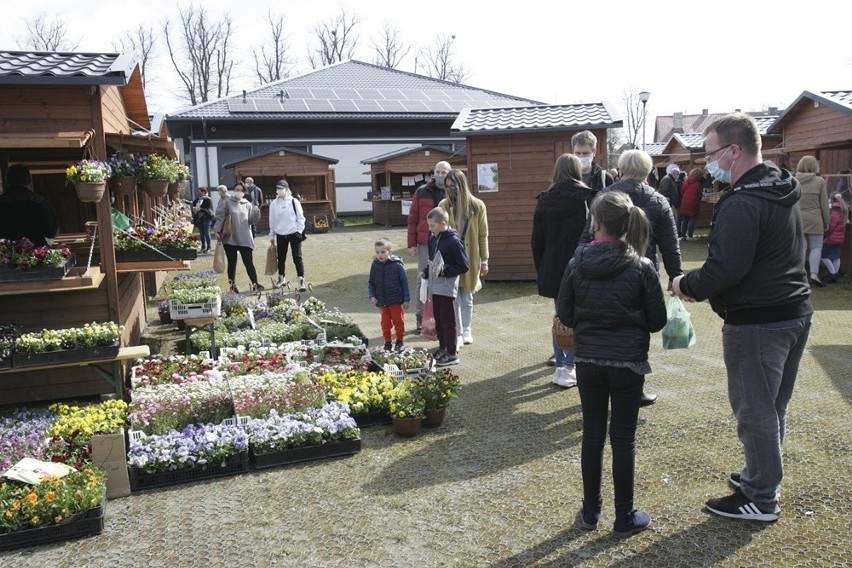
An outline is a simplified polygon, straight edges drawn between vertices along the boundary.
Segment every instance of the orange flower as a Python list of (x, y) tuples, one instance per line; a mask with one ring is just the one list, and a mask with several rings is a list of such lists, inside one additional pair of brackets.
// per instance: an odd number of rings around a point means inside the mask
[(27, 494), (26, 499), (29, 503), (30, 505), (34, 505), (37, 502), (38, 498), (36, 494), (37, 493), (30, 492), (32, 493)]
[(21, 504), (20, 500), (15, 500), (12, 504), (12, 508), (15, 510), (19, 510), (21, 508)]
[(46, 492), (45, 499), (49, 502), (53, 502), (55, 499), (56, 498), (54, 493), (52, 492), (48, 492), (47, 494)]

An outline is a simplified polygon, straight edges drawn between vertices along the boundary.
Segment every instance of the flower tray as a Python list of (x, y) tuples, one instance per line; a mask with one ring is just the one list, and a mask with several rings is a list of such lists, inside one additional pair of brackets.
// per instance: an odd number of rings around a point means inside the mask
[(62, 267), (36, 267), (26, 270), (22, 270), (15, 268), (4, 268), (0, 269), (0, 282), (28, 281), (41, 280), (55, 280), (64, 278), (72, 267), (76, 265), (76, 255), (71, 255)]
[(82, 349), (72, 349), (26, 354), (13, 353), (12, 358), (12, 368), (20, 368), (60, 364), (78, 361), (108, 359), (115, 358), (118, 354), (120, 348), (117, 343), (113, 345)]
[(3, 357), (0, 357), (0, 370), (6, 370), (12, 368), (12, 359), (11, 355)]
[(357, 414), (352, 414), (352, 416), (355, 420), (359, 428), (375, 425), (388, 425), (393, 423), (392, 418), (388, 412), (382, 411), (377, 411), (373, 412)]
[(207, 302), (196, 304), (183, 304), (174, 300), (170, 300), (170, 315), (173, 320), (178, 320), (196, 318), (202, 318), (217, 317), (221, 315), (221, 295), (218, 294)]
[(4, 551), (79, 538), (100, 534), (104, 528), (105, 509), (107, 501), (105, 497), (99, 506), (88, 510), (59, 524), (17, 530), (12, 532), (0, 533), (0, 551)]
[(252, 449), (252, 460), (255, 469), (262, 469), (321, 459), (351, 455), (361, 451), (361, 438), (350, 440), (331, 441), (324, 444), (294, 448), (280, 451), (256, 454)]
[(173, 248), (171, 249), (161, 249), (162, 253), (150, 249), (130, 250), (115, 251), (116, 262), (160, 262), (172, 260), (196, 260), (198, 251), (194, 249), (179, 249)]
[(248, 452), (244, 451), (229, 457), (226, 461), (224, 466), (216, 465), (208, 465), (204, 467), (195, 467), (155, 473), (147, 473), (135, 467), (129, 467), (129, 474), (131, 491), (139, 491), (181, 484), (244, 473), (249, 471), (249, 463)]

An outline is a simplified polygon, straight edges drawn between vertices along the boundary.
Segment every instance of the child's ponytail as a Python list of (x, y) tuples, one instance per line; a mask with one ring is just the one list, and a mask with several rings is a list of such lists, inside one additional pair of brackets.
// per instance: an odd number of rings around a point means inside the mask
[(644, 211), (642, 208), (631, 204), (628, 208), (628, 218), (627, 229), (625, 239), (636, 252), (640, 256), (645, 256), (650, 238), (650, 224)]
[(628, 195), (619, 191), (607, 191), (599, 195), (593, 203), (590, 212), (594, 219), (604, 227), (607, 234), (624, 241), (632, 247), (639, 256), (644, 256), (650, 239), (650, 225), (642, 208), (634, 205)]

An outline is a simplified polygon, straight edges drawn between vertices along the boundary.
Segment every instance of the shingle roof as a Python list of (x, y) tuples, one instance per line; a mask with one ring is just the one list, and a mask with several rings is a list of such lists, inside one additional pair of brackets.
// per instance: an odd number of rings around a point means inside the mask
[(223, 164), (224, 168), (229, 169), (233, 168), (235, 165), (247, 162), (260, 157), (272, 154), (277, 154), (282, 151), (290, 154), (294, 154), (326, 161), (333, 164), (337, 164), (340, 160), (287, 147), (280, 147), (269, 151), (248, 156)]
[[(703, 133), (704, 129), (716, 119), (729, 113), (719, 113), (715, 114), (682, 115), (682, 128), (680, 134), (686, 134)], [(655, 122), (655, 134), (661, 140), (669, 141), (674, 134), (674, 116), (657, 116)], [(777, 115), (773, 114), (771, 115), (764, 112), (747, 112), (757, 123), (761, 135), (767, 135), (769, 126), (777, 119)]]
[(700, 133), (687, 133), (682, 134), (676, 133), (674, 137), (683, 147), (689, 150), (703, 150), (705, 138), (704, 134)]
[(464, 151), (451, 151), (445, 148), (441, 148), (436, 146), (422, 145), (423, 146), (409, 147), (399, 149), (363, 160), (359, 163), (367, 165), (374, 164), (398, 157), (413, 153), (427, 150), (462, 156), (466, 155)]
[(127, 84), (137, 63), (134, 55), (110, 53), (84, 53), (0, 51), (0, 84), (39, 85), (123, 85)]
[(464, 110), (451, 127), (452, 134), (475, 135), (506, 131), (534, 132), (555, 130), (576, 129), (587, 127), (610, 128), (621, 127), (623, 123), (619, 116), (605, 103), (582, 103), (584, 104), (550, 105), (498, 108), (474, 108)]
[(169, 113), (168, 118), (172, 120), (206, 118), (241, 120), (317, 120), (402, 118), (407, 119), (437, 118), (441, 119), (454, 118), (464, 108), (497, 106), (541, 104), (534, 101), (440, 80), (358, 61), (350, 60), (256, 88), (243, 94), (233, 95)]
[(848, 90), (841, 90), (839, 91), (805, 91), (774, 120), (767, 128), (768, 133), (776, 133), (780, 134), (780, 125), (784, 123), (788, 115), (794, 108), (798, 106), (803, 99), (808, 99), (825, 104), (843, 113), (852, 114), (852, 91)]
[(667, 145), (667, 143), (663, 142), (654, 142), (646, 144), (644, 150), (651, 156), (662, 156), (663, 152)]

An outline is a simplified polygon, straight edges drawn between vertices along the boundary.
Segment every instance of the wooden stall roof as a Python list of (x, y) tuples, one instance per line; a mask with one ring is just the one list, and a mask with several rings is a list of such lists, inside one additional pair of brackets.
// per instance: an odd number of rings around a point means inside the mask
[(337, 164), (340, 160), (286, 147), (281, 147), (270, 151), (227, 163), (223, 167), (227, 169), (237, 169), (242, 176), (278, 176), (284, 174), (291, 175), (317, 175), (328, 172), (328, 165)]
[(592, 103), (496, 108), (469, 108), (462, 111), (450, 129), (453, 136), (475, 136), (499, 133), (529, 133), (574, 130), (619, 128), (623, 126), (623, 122), (614, 108), (605, 102)]
[[(848, 128), (852, 117), (852, 90), (843, 91), (805, 91), (768, 127), (768, 133), (784, 135), (784, 143), (786, 147), (788, 137), (784, 132), (792, 123), (798, 120), (811, 119), (821, 124), (814, 124), (814, 129), (819, 134), (811, 141), (810, 148), (814, 148), (841, 143), (846, 143), (852, 140), (852, 131)], [(800, 144), (804, 149), (808, 144)], [(826, 107), (827, 111), (819, 108)], [(837, 120), (838, 116), (844, 120)]]
[(421, 146), (409, 147), (396, 150), (363, 160), (362, 159), (361, 164), (368, 165), (373, 165), (385, 163), (389, 166), (398, 161), (402, 161), (407, 164), (412, 162), (412, 158), (419, 162), (418, 158), (422, 158), (431, 163), (429, 165), (430, 169), (438, 161), (444, 160), (449, 162), (451, 165), (462, 164), (466, 161), (466, 153), (463, 151), (452, 151), (440, 147), (428, 145)]

